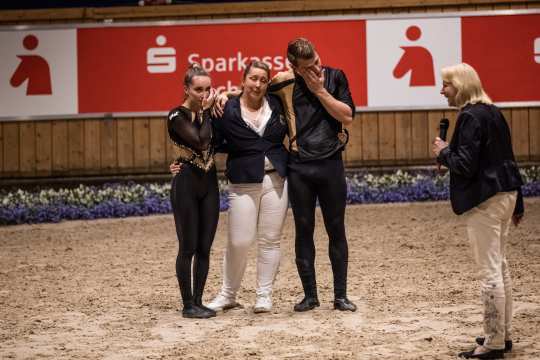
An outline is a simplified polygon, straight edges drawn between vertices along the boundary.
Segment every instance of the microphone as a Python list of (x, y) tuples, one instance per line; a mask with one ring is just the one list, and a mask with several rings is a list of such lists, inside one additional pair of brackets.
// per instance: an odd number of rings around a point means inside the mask
[(439, 138), (440, 138), (444, 141), (446, 141), (447, 133), (449, 126), (449, 121), (447, 118), (443, 118), (440, 120), (439, 129)]

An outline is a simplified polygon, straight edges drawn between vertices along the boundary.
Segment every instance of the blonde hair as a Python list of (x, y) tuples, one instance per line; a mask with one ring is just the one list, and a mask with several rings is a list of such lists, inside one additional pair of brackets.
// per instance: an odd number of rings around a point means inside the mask
[(458, 64), (442, 68), (441, 72), (443, 81), (450, 83), (456, 88), (457, 92), (455, 99), (456, 107), (461, 108), (468, 104), (474, 104), (479, 103), (492, 104), (492, 101), (483, 88), (480, 78), (474, 68), (468, 64), (464, 63)]

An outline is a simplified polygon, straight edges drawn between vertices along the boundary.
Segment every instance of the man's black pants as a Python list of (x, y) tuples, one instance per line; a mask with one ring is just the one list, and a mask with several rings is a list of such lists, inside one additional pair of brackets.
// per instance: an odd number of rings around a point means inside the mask
[(314, 242), (315, 210), (318, 199), (322, 213), (327, 234), (329, 238), (329, 257), (331, 262), (334, 279), (334, 292), (335, 298), (346, 298), (348, 257), (348, 247), (346, 237), (344, 220), (347, 190), (343, 163), (340, 152), (329, 158), (304, 162), (300, 162), (297, 155), (291, 154), (289, 165), (288, 180), (288, 192), (293, 212), (296, 230), (295, 245), (297, 268), (306, 296), (317, 296), (315, 269), (315, 247)]

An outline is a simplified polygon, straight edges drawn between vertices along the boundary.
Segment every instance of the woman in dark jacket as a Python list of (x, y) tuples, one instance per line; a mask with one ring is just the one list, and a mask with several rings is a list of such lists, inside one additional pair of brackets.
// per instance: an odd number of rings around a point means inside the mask
[(253, 310), (257, 313), (270, 311), (272, 307), (272, 288), (280, 260), (280, 241), (288, 204), (286, 176), (288, 153), (284, 146), (283, 141), (288, 129), (284, 116), (280, 99), (276, 96), (267, 94), (267, 89), (270, 78), (270, 69), (264, 62), (254, 61), (245, 70), (242, 83), (243, 91), (240, 96), (232, 99), (227, 103), (222, 118), (214, 121), (216, 138), (221, 136), (226, 143), (228, 154), (226, 166), (226, 175), (229, 181), (229, 194), (228, 243), (223, 266), (223, 284), (220, 292), (207, 306), (216, 311), (236, 306), (236, 296), (241, 284), (247, 261), (248, 251), (253, 242), (257, 241), (257, 279), (256, 300)]
[(504, 351), (511, 351), (512, 293), (512, 283), (506, 258), (505, 245), (511, 221), (517, 226), (523, 215), (523, 200), (521, 192), (522, 180), (513, 153), (510, 132), (504, 116), (492, 102), (483, 89), (477, 73), (470, 65), (463, 63), (442, 69), (443, 88), (440, 93), (448, 99), (448, 105), (460, 108), (453, 136), (449, 145), (438, 137), (434, 141), (433, 150), (439, 163), (450, 169), (450, 195), (452, 207), (456, 214), (463, 214), (466, 218), (468, 238), (471, 244), (481, 286), (481, 295), (484, 306), (484, 336), (476, 339), (478, 345), (474, 350), (460, 353), (460, 358), (497, 359), (504, 357)]

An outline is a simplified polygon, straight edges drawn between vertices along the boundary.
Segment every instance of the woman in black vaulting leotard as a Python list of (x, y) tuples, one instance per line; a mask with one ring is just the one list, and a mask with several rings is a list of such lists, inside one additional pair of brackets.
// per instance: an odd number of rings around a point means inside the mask
[(216, 170), (214, 163), (212, 140), (212, 125), (208, 108), (211, 104), (215, 95), (211, 87), (211, 79), (205, 70), (193, 63), (187, 70), (184, 79), (185, 100), (182, 105), (170, 111), (167, 122), (169, 136), (178, 149), (179, 156), (175, 162), (183, 164), (183, 170), (173, 178), (171, 186), (171, 201), (179, 244), (179, 248), (176, 263), (176, 271), (183, 305), (182, 316), (189, 318), (207, 318), (215, 316), (216, 312), (202, 305), (202, 296), (209, 269), (209, 255), (219, 219), (219, 194)]

